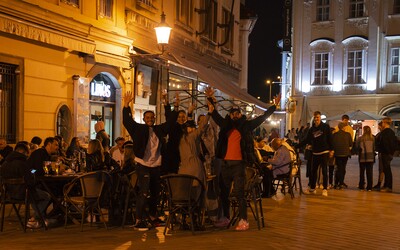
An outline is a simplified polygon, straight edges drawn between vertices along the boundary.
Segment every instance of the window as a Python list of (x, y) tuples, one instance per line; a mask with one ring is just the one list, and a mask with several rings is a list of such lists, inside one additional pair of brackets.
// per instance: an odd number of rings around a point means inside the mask
[(400, 82), (400, 74), (399, 76), (400, 62), (399, 58), (400, 56), (400, 48), (392, 48), (391, 51), (390, 60), (389, 79), (390, 82)]
[(137, 0), (137, 3), (141, 5), (145, 5), (149, 7), (153, 7), (153, 0)]
[(350, 3), (350, 18), (356, 18), (363, 17), (364, 15), (364, 0), (351, 0)]
[(315, 53), (314, 76), (314, 81), (313, 85), (324, 85), (329, 84), (328, 79), (328, 71), (329, 57), (329, 53)]
[(176, 0), (176, 5), (177, 9), (176, 14), (177, 12), (177, 20), (182, 23), (189, 27), (191, 27), (192, 21), (193, 5), (192, 0)]
[(347, 79), (346, 83), (351, 84), (363, 83), (362, 76), (363, 54), (363, 53), (362, 49), (357, 51), (350, 51), (348, 52), (347, 65)]
[(66, 4), (71, 5), (71, 6), (79, 8), (79, 0), (62, 0), (60, 1)]
[(210, 40), (214, 42), (216, 42), (217, 27), (217, 10), (218, 5), (216, 0), (202, 0), (201, 4), (201, 8), (202, 10), (206, 10), (206, 14), (205, 15), (201, 15), (200, 22), (201, 22), (200, 26), (201, 32), (199, 33), (206, 37)]
[(318, 0), (317, 5), (317, 21), (328, 21), (329, 19), (330, 1), (328, 0)]
[(222, 46), (227, 49), (231, 51), (233, 51), (233, 23), (234, 17), (232, 16), (231, 18), (231, 14), (230, 11), (224, 8), (222, 14), (223, 25), (222, 27), (221, 38), (220, 42), (223, 44)]
[(394, 0), (393, 10), (393, 14), (400, 14), (400, 0)]
[(6, 139), (8, 143), (16, 143), (16, 127), (17, 129), (16, 120), (16, 96), (17, 91), (16, 87), (17, 83), (17, 76), (15, 72), (18, 66), (9, 64), (0, 63), (0, 137)]
[(99, 14), (101, 17), (112, 18), (113, 16), (113, 0), (99, 0)]

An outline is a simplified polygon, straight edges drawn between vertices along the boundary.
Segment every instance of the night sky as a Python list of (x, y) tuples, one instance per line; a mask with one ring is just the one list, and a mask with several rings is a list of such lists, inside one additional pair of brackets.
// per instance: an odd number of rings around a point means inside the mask
[[(282, 16), (283, 4), (284, 0), (246, 0), (246, 7), (252, 10), (257, 14), (258, 18), (254, 28), (249, 38), (250, 45), (249, 50), (249, 65), (248, 88), (248, 92), (255, 97), (261, 96), (261, 101), (268, 102), (269, 96), (269, 87), (265, 83), (266, 80), (277, 81), (276, 77), (281, 74), (281, 49), (277, 47), (277, 43), (283, 36), (283, 20)], [(279, 90), (280, 86), (276, 83), (273, 87), (272, 95), (276, 94)]]

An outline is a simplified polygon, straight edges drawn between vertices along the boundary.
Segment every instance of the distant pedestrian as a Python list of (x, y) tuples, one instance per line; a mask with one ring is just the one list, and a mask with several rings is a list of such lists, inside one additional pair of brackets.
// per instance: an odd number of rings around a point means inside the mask
[(360, 175), (358, 188), (363, 191), (365, 187), (365, 171), (367, 178), (367, 188), (366, 186), (367, 191), (371, 191), (373, 183), (373, 167), (375, 160), (375, 139), (373, 135), (369, 126), (363, 126), (363, 134), (357, 139), (356, 144), (356, 148), (358, 148), (358, 155), (360, 171)]
[(347, 162), (349, 157), (351, 154), (350, 150), (353, 144), (352, 137), (349, 133), (345, 131), (346, 124), (341, 121), (338, 125), (339, 131), (332, 135), (333, 156), (334, 155), (337, 168), (337, 179), (340, 190), (345, 187), (344, 183), (344, 179), (345, 175)]
[(381, 190), (383, 192), (392, 192), (392, 178), (391, 163), (395, 151), (397, 146), (397, 138), (394, 132), (390, 127), (392, 122), (392, 118), (387, 117), (382, 120), (382, 130), (378, 139), (379, 139), (379, 151), (378, 151), (381, 155), (383, 171), (384, 173), (385, 179), (383, 187)]

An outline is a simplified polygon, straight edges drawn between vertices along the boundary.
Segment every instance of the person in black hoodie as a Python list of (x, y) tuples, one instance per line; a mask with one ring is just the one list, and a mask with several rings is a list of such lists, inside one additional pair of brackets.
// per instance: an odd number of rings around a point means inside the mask
[[(27, 163), (27, 158), (29, 154), (29, 149), (27, 145), (23, 143), (16, 143), (15, 150), (10, 153), (3, 164), (0, 169), (0, 173), (1, 177), (5, 179), (24, 178), (26, 184), (17, 187), (15, 186), (10, 187), (11, 189), (11, 196), (16, 199), (25, 199), (25, 189), (28, 187), (30, 190), (31, 195), (35, 198), (36, 204), (33, 208), (35, 212), (35, 219), (30, 219), (28, 223), (27, 227), (32, 228), (37, 228), (41, 226), (37, 220), (39, 215), (45, 216), (47, 206), (49, 205), (51, 199), (50, 194), (40, 189), (35, 187), (34, 174), (30, 171), (32, 170)], [(44, 221), (47, 223), (47, 220)]]
[(309, 188), (305, 193), (311, 193), (315, 194), (317, 190), (315, 190), (318, 171), (318, 167), (320, 166), (322, 170), (323, 178), (323, 189), (322, 196), (328, 196), (327, 190), (328, 180), (327, 169), (328, 161), (330, 154), (333, 158), (334, 153), (332, 143), (332, 135), (331, 130), (329, 125), (321, 121), (321, 111), (315, 111), (313, 124), (308, 131), (305, 139), (298, 144), (295, 148), (300, 148), (309, 143), (312, 147), (312, 161), (310, 177)]

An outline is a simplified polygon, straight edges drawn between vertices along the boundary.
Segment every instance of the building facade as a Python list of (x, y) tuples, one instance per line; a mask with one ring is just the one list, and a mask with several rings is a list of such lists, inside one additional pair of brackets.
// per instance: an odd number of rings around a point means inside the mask
[[(291, 78), (290, 96), (287, 101), (288, 112), (287, 119), (287, 128), (298, 127), (309, 122), (314, 111), (320, 110), (327, 118), (353, 110), (361, 110), (385, 116), (389, 116), (398, 121), (400, 110), (400, 80), (399, 76), (400, 63), (399, 59), (400, 43), (400, 1), (392, 0), (383, 1), (371, 0), (325, 0), (315, 1), (305, 0), (303, 1), (292, 1), (292, 49), (283, 62), (283, 76), (288, 71)], [(377, 131), (376, 121), (362, 121), (362, 125), (371, 125), (375, 134)], [(399, 136), (398, 122), (394, 122), (395, 130)]]
[[(46, 137), (61, 134), (67, 142), (74, 136), (79, 136), (86, 142), (95, 136), (94, 123), (103, 119), (110, 137), (127, 136), (121, 121), (122, 97), (126, 90), (135, 93), (135, 118), (139, 123), (144, 110), (153, 110), (160, 114), (157, 118), (159, 122), (163, 120), (161, 100), (162, 91), (167, 90), (171, 102), (177, 92), (180, 97), (183, 109), (193, 102), (198, 102), (199, 113), (206, 104), (202, 89), (208, 85), (216, 87), (221, 110), (232, 104), (246, 101), (244, 107), (250, 112), (248, 103), (265, 106), (242, 90), (246, 84), (240, 83), (243, 58), (247, 58), (247, 52), (240, 49), (242, 36), (241, 25), (246, 23), (240, 18), (240, 2), (233, 0), (176, 0), (170, 1), (153, 0), (0, 0), (0, 137), (6, 137), (9, 144), (22, 140), (29, 140), (34, 136)], [(168, 46), (157, 45), (154, 29), (159, 23), (162, 12), (166, 17), (166, 22), (173, 28)]]

